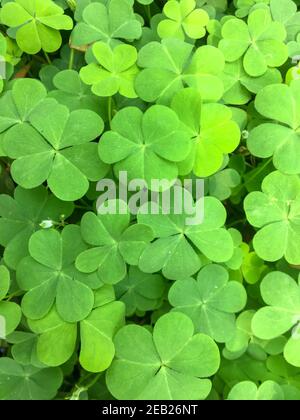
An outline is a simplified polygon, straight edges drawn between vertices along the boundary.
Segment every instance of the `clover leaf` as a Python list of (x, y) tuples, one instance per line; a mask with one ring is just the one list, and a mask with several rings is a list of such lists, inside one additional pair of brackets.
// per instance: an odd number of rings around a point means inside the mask
[(56, 395), (58, 390), (62, 384), (63, 378), (61, 370), (57, 368), (40, 369), (30, 365), (26, 366), (21, 365), (12, 359), (6, 357), (0, 359), (0, 400), (48, 400), (53, 399)]
[[(95, 214), (91, 212), (86, 212), (81, 221), (81, 230), (82, 236), (86, 243), (93, 247), (81, 253), (76, 260), (76, 265), (77, 269), (84, 273), (92, 273), (97, 271), (100, 278), (104, 283), (115, 284), (122, 280), (126, 276), (127, 270), (126, 263), (137, 266), (139, 257), (148, 243), (153, 239), (153, 233), (150, 227), (139, 224), (134, 224), (130, 225), (130, 215), (127, 208), (126, 212), (113, 214)], [(119, 201), (109, 200), (108, 205), (118, 205)], [(125, 202), (121, 203), (126, 206)]]
[(261, 157), (273, 157), (274, 166), (282, 172), (289, 174), (300, 174), (300, 166), (298, 157), (300, 152), (299, 140), (300, 116), (300, 110), (297, 105), (300, 98), (300, 81), (296, 80), (291, 82), (290, 86), (277, 84), (266, 87), (259, 92), (256, 98), (255, 103), (256, 110), (265, 117), (273, 121), (261, 124), (254, 128), (251, 132), (247, 142), (249, 150), (256, 156)]
[(235, 6), (237, 9), (235, 13), (235, 15), (239, 18), (243, 18), (245, 17), (255, 10), (259, 8), (267, 8), (270, 2), (270, 0), (235, 0)]
[(48, 95), (58, 101), (59, 103), (68, 107), (70, 111), (81, 109), (87, 109), (97, 113), (104, 119), (106, 119), (106, 102), (101, 103), (97, 97), (92, 94), (90, 87), (86, 85), (82, 82), (78, 73), (74, 70), (63, 70), (56, 73), (53, 79), (54, 90), (51, 90)]
[(274, 20), (280, 22), (285, 26), (287, 33), (287, 41), (293, 41), (296, 37), (300, 30), (300, 12), (297, 12), (297, 6), (293, 0), (270, 0), (270, 9), (273, 19)]
[(32, 234), (41, 228), (41, 223), (45, 221), (58, 224), (60, 220), (68, 218), (72, 213), (74, 208), (73, 203), (62, 202), (52, 195), (51, 196), (43, 186), (32, 190), (25, 190), (19, 186), (14, 190), (14, 198), (7, 195), (0, 195), (0, 244), (5, 247), (4, 256), (4, 260), (7, 265), (13, 269), (16, 269), (18, 264), (22, 258), (28, 255), (28, 242)]
[[(233, 243), (231, 235), (223, 228), (226, 216), (226, 212), (221, 202), (212, 197), (204, 197), (203, 202), (203, 208), (204, 220), (198, 224), (187, 225), (187, 219), (192, 216), (184, 211), (179, 215), (174, 212), (171, 207), (170, 214), (165, 214), (161, 211), (157, 214), (144, 214), (143, 205), (138, 216), (138, 221), (152, 228), (157, 239), (146, 247), (142, 253), (139, 262), (139, 268), (146, 273), (154, 273), (162, 270), (163, 275), (169, 279), (175, 280), (185, 278), (196, 273), (202, 266), (201, 255), (215, 262), (224, 262), (229, 260), (233, 254)], [(185, 193), (185, 198), (190, 201), (189, 193)], [(198, 201), (196, 205), (198, 206), (202, 201)]]
[[(82, 367), (89, 372), (100, 372), (105, 370), (110, 366), (115, 354), (115, 348), (113, 342), (113, 338), (116, 332), (124, 323), (125, 306), (122, 302), (109, 301), (94, 308), (90, 315), (80, 322), (78, 325), (74, 323), (68, 323), (62, 320), (54, 308), (49, 313), (46, 317), (40, 320), (30, 320), (29, 323), (31, 330), (38, 334), (37, 347), (37, 355), (42, 362), (49, 366), (59, 366), (69, 360), (76, 348), (77, 330), (79, 326), (81, 346), (79, 360)], [(55, 353), (52, 350), (54, 345), (56, 349)]]
[(145, 399), (155, 400), (159, 399), (174, 400), (181, 398), (189, 400), (194, 399), (204, 399), (210, 393), (211, 383), (209, 379), (202, 379), (213, 375), (218, 370), (219, 362), (219, 352), (217, 346), (211, 338), (202, 334), (194, 334), (194, 329), (191, 320), (183, 314), (175, 313), (170, 313), (161, 317), (154, 326), (153, 335), (143, 327), (135, 325), (128, 325), (122, 328), (115, 337), (116, 357), (107, 373), (106, 380), (108, 388), (114, 397), (120, 399)]
[(181, 90), (175, 96), (171, 105), (190, 134), (193, 140), (193, 146), (191, 151), (186, 160), (179, 165), (180, 173), (184, 175), (188, 175), (192, 169), (198, 177), (206, 177), (216, 172), (221, 168), (225, 154), (231, 152), (238, 146), (240, 139), (240, 130), (237, 124), (233, 119), (231, 110), (222, 104), (211, 103), (207, 104), (202, 104), (201, 98), (195, 89), (190, 88)]
[(144, 113), (136, 107), (127, 107), (117, 113), (113, 120), (111, 125), (112, 131), (106, 132), (102, 137), (99, 144), (99, 153), (101, 160), (108, 164), (114, 164), (114, 171), (117, 177), (121, 171), (127, 171), (128, 180), (139, 179), (144, 179), (150, 189), (153, 179), (161, 180), (162, 178), (172, 181), (176, 179), (178, 175), (178, 168), (177, 163), (183, 160), (189, 154), (191, 142), (188, 132), (184, 130), (175, 112), (164, 106), (158, 105), (154, 105)]
[(161, 38), (177, 38), (183, 40), (185, 39), (185, 34), (192, 39), (196, 39), (203, 38), (206, 33), (205, 27), (209, 21), (209, 17), (205, 10), (196, 8), (196, 0), (168, 0), (163, 9), (163, 13), (169, 19), (165, 19), (160, 22), (157, 29), (158, 33)]
[(10, 129), (16, 125), (23, 125), (25, 121), (27, 123), (30, 113), (46, 98), (47, 92), (43, 84), (36, 80), (32, 79), (21, 79), (14, 82), (12, 89), (4, 93), (0, 98), (0, 155), (5, 156), (3, 149), (3, 139), (5, 134), (10, 131)]
[(176, 281), (171, 288), (169, 294), (169, 300), (171, 304), (176, 310), (184, 313), (192, 319), (196, 331), (211, 336), (216, 342), (225, 342), (231, 339), (235, 331), (235, 313), (239, 312), (245, 307), (247, 299), (246, 291), (240, 283), (233, 281), (229, 281), (229, 276), (227, 270), (220, 266), (212, 264), (205, 267), (198, 274), (197, 281), (191, 278)]
[(6, 25), (16, 30), (16, 40), (19, 47), (25, 52), (29, 54), (36, 54), (42, 49), (47, 52), (53, 52), (58, 50), (61, 46), (62, 40), (59, 30), (71, 30), (73, 26), (73, 21), (69, 16), (65, 15), (63, 9), (55, 4), (52, 0), (37, 0), (33, 1), (16, 0), (9, 2), (3, 6), (1, 13), (1, 18), (2, 24)]
[[(51, 191), (59, 198), (66, 201), (71, 201), (81, 198), (87, 191), (89, 187), (89, 180), (97, 181), (107, 173), (107, 166), (100, 161), (96, 154), (97, 144), (90, 142), (100, 135), (104, 127), (103, 121), (95, 112), (88, 110), (77, 110), (70, 112), (67, 107), (60, 105), (53, 99), (49, 99), (34, 110), (29, 117), (30, 124), (17, 125), (10, 129), (3, 141), (5, 150), (9, 157), (15, 159), (11, 168), (11, 172), (15, 181), (24, 188), (34, 188), (40, 185), (46, 180)], [(90, 165), (85, 165), (88, 160)]]
[(217, 198), (221, 201), (223, 201), (230, 197), (233, 189), (239, 185), (241, 180), (239, 173), (235, 170), (231, 168), (227, 168), (221, 171), (220, 171), (213, 175), (208, 179), (209, 191), (211, 195)]
[(129, 98), (136, 98), (137, 96), (134, 89), (134, 80), (139, 70), (136, 65), (137, 57), (137, 51), (133, 46), (122, 44), (117, 46), (112, 50), (110, 46), (103, 42), (96, 42), (92, 48), (93, 54), (97, 61), (97, 63), (91, 63), (81, 69), (80, 76), (84, 83), (88, 85), (92, 85), (92, 91), (95, 95), (102, 96), (112, 96), (118, 92), (122, 95)]
[(75, 27), (72, 34), (71, 39), (73, 45), (79, 46), (92, 43), (96, 41), (103, 41), (113, 46), (120, 43), (120, 39), (131, 40), (140, 38), (142, 34), (141, 23), (135, 16), (132, 5), (134, 3), (127, 0), (110, 0), (106, 5), (94, 2), (86, 6), (82, 13), (82, 20)]
[(252, 328), (255, 335), (259, 338), (269, 340), (277, 337), (293, 329), (290, 337), (284, 348), (284, 356), (288, 363), (294, 366), (300, 367), (299, 349), (300, 349), (299, 325), (300, 313), (300, 287), (298, 278), (298, 283), (287, 274), (280, 272), (272, 272), (265, 277), (261, 284), (261, 292), (263, 300), (268, 306), (258, 310), (254, 316), (252, 322)]
[(254, 382), (248, 381), (241, 382), (235, 385), (231, 390), (228, 396), (228, 400), (242, 400), (246, 401), (253, 400), (262, 400), (267, 401), (274, 400), (276, 401), (281, 400), (285, 400), (284, 396), (284, 392), (279, 384), (273, 381), (269, 380), (264, 382), (258, 387)]
[(66, 322), (77, 322), (87, 317), (93, 308), (94, 302), (94, 295), (91, 288), (97, 288), (102, 284), (96, 275), (92, 276), (84, 275), (78, 273), (74, 266), (75, 259), (79, 253), (83, 251), (86, 247), (81, 238), (79, 227), (74, 225), (67, 225), (63, 230), (61, 234), (57, 231), (53, 229), (38, 231), (31, 236), (29, 243), (29, 250), (30, 256), (24, 258), (20, 263), (17, 270), (17, 281), (22, 290), (27, 291), (22, 301), (22, 308), (24, 313), (28, 318), (35, 319), (43, 318), (50, 310), (55, 303), (59, 314)]
[(160, 305), (165, 291), (166, 285), (164, 278), (158, 274), (147, 274), (140, 271), (137, 267), (131, 266), (129, 269), (128, 274), (125, 278), (115, 286), (116, 294), (118, 299), (126, 304), (126, 316), (132, 316), (137, 311), (148, 311), (156, 309)]
[(225, 10), (226, 11), (228, 4), (227, 5), (227, 0), (196, 0), (197, 7), (199, 7), (206, 11), (211, 18), (218, 18), (224, 15)]
[(254, 226), (260, 229), (254, 237), (253, 242), (254, 248), (258, 256), (267, 261), (276, 261), (284, 257), (291, 264), (300, 264), (300, 233), (299, 226), (300, 180), (298, 176), (288, 176), (277, 171), (268, 175), (264, 180), (262, 184), (262, 192), (252, 192), (246, 197), (244, 205), (248, 221)]
[[(10, 274), (8, 270), (4, 265), (0, 265), (0, 324), (1, 322), (0, 333), (0, 339), (6, 339), (6, 336), (12, 333), (16, 329), (20, 322), (22, 314), (21, 309), (16, 303), (4, 300), (9, 290), (10, 286)], [(4, 320), (4, 325), (1, 321)]]
[(234, 62), (243, 56), (243, 65), (246, 73), (253, 77), (263, 76), (269, 68), (278, 67), (285, 63), (288, 57), (288, 49), (284, 42), (287, 34), (284, 25), (278, 21), (273, 21), (269, 10), (259, 9), (254, 11), (248, 16), (248, 25), (242, 19), (232, 18), (225, 22), (222, 28), (222, 39), (219, 44), (219, 48), (224, 54), (226, 61), (230, 62)]
[(170, 38), (157, 42), (151, 42), (146, 45), (139, 51), (138, 60), (138, 65), (144, 69), (138, 74), (135, 85), (137, 94), (144, 100), (148, 102), (152, 102), (156, 101), (162, 104), (169, 104), (175, 93), (186, 85), (196, 88), (204, 101), (218, 101), (222, 96), (224, 90), (222, 81), (220, 77), (224, 68), (225, 63), (223, 53), (216, 48), (209, 45), (200, 47), (192, 54), (193, 46), (180, 40)]
[(262, 76), (256, 77), (251, 77), (245, 72), (242, 58), (234, 62), (226, 63), (223, 76), (224, 88), (225, 92), (223, 96), (224, 102), (228, 104), (241, 105), (248, 103), (252, 98), (253, 93), (257, 94), (259, 92), (266, 86), (282, 82), (282, 78), (280, 70), (268, 68), (266, 72)]

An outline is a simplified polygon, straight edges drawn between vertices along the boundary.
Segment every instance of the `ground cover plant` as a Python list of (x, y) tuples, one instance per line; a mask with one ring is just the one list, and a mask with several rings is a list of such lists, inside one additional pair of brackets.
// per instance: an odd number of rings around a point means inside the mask
[[(300, 12), (297, 0), (0, 0), (0, 400), (60, 399), (73, 400), (300, 400)], [(165, 214), (162, 205), (150, 212), (153, 196), (174, 198), (176, 192), (204, 216), (192, 223), (189, 206), (177, 213), (175, 201)], [(201, 185), (201, 196), (187, 186)], [(130, 188), (122, 195), (125, 175)], [(113, 197), (108, 192), (111, 185), (115, 188)], [(139, 209), (133, 212), (133, 200)]]

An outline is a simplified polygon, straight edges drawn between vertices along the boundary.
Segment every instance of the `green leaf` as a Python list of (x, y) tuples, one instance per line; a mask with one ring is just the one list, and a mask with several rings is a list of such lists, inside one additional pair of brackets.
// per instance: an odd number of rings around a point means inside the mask
[(228, 396), (228, 400), (257, 400), (268, 401), (273, 400), (277, 401), (280, 400), (284, 400), (284, 393), (280, 385), (275, 382), (270, 380), (263, 383), (258, 387), (254, 382), (248, 381), (241, 382), (234, 386), (231, 390)]
[(136, 65), (137, 57), (137, 51), (133, 46), (127, 45), (118, 45), (112, 50), (110, 46), (103, 42), (96, 42), (92, 48), (93, 54), (98, 63), (92, 63), (82, 68), (80, 72), (80, 76), (84, 83), (88, 85), (92, 85), (92, 91), (95, 95), (107, 97), (112, 96), (119, 92), (122, 95), (129, 98), (136, 98), (137, 96), (134, 89), (134, 80), (139, 71)]
[(9, 291), (10, 285), (10, 275), (9, 271), (5, 266), (1, 265), (0, 266), (0, 302), (6, 296), (8, 291)]
[(136, 17), (133, 10), (132, 3), (127, 0), (112, 0), (106, 5), (98, 2), (89, 4), (84, 9), (80, 21), (74, 28), (71, 38), (72, 44), (78, 46), (90, 44), (96, 41), (103, 41), (113, 46), (119, 43), (119, 39), (131, 40), (140, 38), (142, 31), (140, 22)]
[(0, 358), (0, 400), (49, 400), (55, 397), (56, 394), (62, 383), (62, 375), (60, 370), (55, 368), (41, 369), (29, 365), (27, 366), (22, 366), (12, 359), (8, 358)]
[(112, 131), (106, 132), (102, 137), (99, 144), (99, 153), (101, 160), (108, 164), (114, 164), (114, 172), (118, 178), (120, 171), (127, 171), (127, 176), (129, 181), (136, 179), (143, 179), (151, 190), (152, 180), (159, 180), (166, 179), (171, 182), (175, 182), (178, 175), (178, 170), (177, 163), (186, 158), (190, 152), (191, 142), (189, 133), (182, 126), (175, 112), (164, 106), (158, 105), (154, 105), (147, 110), (144, 114), (138, 108), (132, 107), (127, 107), (117, 113), (112, 122)]
[[(153, 239), (152, 228), (141, 225), (135, 225), (135, 237), (130, 236), (130, 232), (133, 226), (129, 226), (130, 218), (127, 207), (126, 212), (113, 214), (96, 214), (89, 212), (84, 215), (81, 222), (81, 231), (83, 239), (93, 247), (79, 254), (76, 260), (76, 268), (84, 273), (92, 273), (97, 271), (100, 278), (104, 283), (111, 284), (115, 284), (121, 281), (126, 275), (127, 271), (126, 262), (137, 266), (139, 257), (148, 243)], [(109, 204), (118, 206), (118, 202), (111, 201)], [(143, 233), (140, 236), (139, 232)]]
[(117, 334), (115, 339), (116, 351), (116, 359), (108, 370), (106, 379), (109, 390), (117, 399), (148, 399), (152, 400), (163, 399), (171, 400), (180, 398), (189, 399), (204, 399), (210, 391), (211, 385), (209, 379), (202, 379), (212, 375), (217, 371), (219, 364), (219, 350), (211, 338), (201, 334), (194, 335), (193, 325), (189, 318), (182, 314), (172, 313), (163, 316), (158, 320), (154, 328), (153, 335), (145, 328), (135, 325), (129, 325), (121, 329)]
[(140, 98), (148, 102), (156, 102), (168, 105), (175, 93), (186, 85), (196, 88), (204, 101), (218, 101), (222, 96), (224, 90), (221, 75), (225, 64), (223, 54), (216, 48), (208, 45), (200, 47), (192, 54), (193, 46), (178, 39), (168, 38), (158, 42), (150, 42), (139, 51), (138, 60), (138, 65), (144, 69), (139, 74), (136, 79), (136, 91)]
[(203, 38), (206, 32), (205, 27), (209, 21), (209, 17), (205, 10), (196, 8), (196, 0), (168, 0), (163, 9), (164, 14), (169, 19), (165, 19), (160, 22), (157, 29), (158, 33), (161, 38), (177, 38), (183, 40), (185, 39), (185, 35), (190, 38), (195, 39)]
[(259, 157), (273, 157), (274, 166), (283, 173), (292, 174), (300, 174), (300, 166), (297, 157), (299, 150), (299, 138), (300, 116), (299, 100), (300, 96), (300, 80), (292, 81), (291, 86), (283, 85), (273, 85), (266, 87), (259, 92), (255, 101), (255, 106), (258, 112), (267, 118), (273, 120), (259, 125), (251, 131), (248, 141), (248, 146), (251, 153)]
[(287, 34), (284, 25), (278, 21), (274, 22), (268, 9), (263, 8), (254, 11), (249, 15), (247, 25), (242, 19), (232, 18), (225, 22), (222, 28), (222, 38), (219, 44), (219, 48), (224, 54), (226, 61), (230, 62), (234, 62), (242, 57), (244, 70), (249, 76), (256, 77), (264, 75), (269, 68), (279, 67), (284, 64), (288, 57), (288, 51), (287, 47), (284, 43)]
[(247, 299), (245, 288), (240, 283), (233, 281), (229, 281), (229, 276), (227, 270), (220, 266), (212, 265), (205, 266), (198, 274), (197, 281), (191, 278), (175, 282), (171, 288), (169, 294), (169, 301), (176, 311), (182, 312), (190, 317), (194, 324), (196, 331), (209, 335), (217, 342), (225, 342), (231, 339), (235, 331), (235, 313), (239, 312), (245, 307)]
[(179, 169), (181, 174), (188, 175), (192, 169), (198, 177), (206, 177), (216, 172), (221, 168), (225, 154), (231, 152), (238, 146), (240, 139), (240, 130), (233, 118), (231, 110), (224, 105), (214, 103), (202, 104), (199, 94), (195, 89), (183, 89), (176, 94), (171, 105), (186, 128), (193, 140), (193, 145), (190, 153), (185, 161), (180, 163)]
[(90, 372), (100, 372), (106, 370), (111, 364), (115, 354), (115, 348), (112, 339), (117, 331), (124, 323), (125, 305), (121, 302), (113, 302), (94, 309), (88, 317), (82, 321), (80, 325), (81, 343), (80, 362), (83, 368)]
[(158, 274), (147, 274), (140, 271), (137, 267), (131, 266), (125, 279), (118, 283), (115, 288), (117, 297), (120, 301), (124, 302), (126, 306), (126, 316), (132, 316), (137, 310), (142, 312), (156, 309), (161, 303), (165, 290), (166, 286), (164, 278)]
[(106, 119), (107, 110), (105, 101), (99, 101), (99, 98), (92, 94), (90, 87), (85, 85), (81, 80), (78, 73), (74, 70), (61, 70), (53, 78), (53, 84), (56, 89), (49, 92), (48, 96), (56, 99), (59, 103), (68, 107), (70, 111), (81, 109), (87, 109), (97, 113), (104, 119)]
[[(258, 256), (267, 261), (276, 261), (280, 259), (284, 256), (289, 263), (296, 265), (300, 263), (300, 231), (297, 221), (299, 217), (300, 183), (299, 176), (285, 175), (277, 171), (268, 175), (264, 180), (262, 184), (262, 192), (252, 192), (245, 199), (244, 206), (249, 223), (260, 229), (254, 237), (253, 242), (254, 248)], [(272, 236), (272, 241), (269, 240)]]
[(46, 52), (53, 52), (58, 50), (61, 46), (62, 40), (59, 30), (71, 30), (73, 26), (73, 21), (69, 16), (65, 15), (63, 9), (55, 4), (52, 0), (37, 0), (33, 1), (15, 0), (11, 1), (4, 5), (1, 11), (1, 20), (3, 24), (16, 29), (16, 39), (19, 47), (25, 52), (29, 54), (36, 54), (42, 49)]
[[(14, 180), (24, 188), (35, 188), (47, 180), (50, 190), (59, 198), (65, 201), (71, 201), (81, 198), (87, 191), (89, 187), (89, 181), (97, 181), (106, 174), (108, 167), (97, 159), (95, 152), (97, 145), (91, 141), (97, 138), (103, 130), (104, 126), (102, 119), (95, 113), (89, 110), (76, 110), (71, 112), (64, 106), (59, 104), (53, 99), (49, 99), (47, 103), (35, 108), (34, 112), (31, 113), (29, 119), (32, 126), (28, 124), (14, 126), (6, 135), (4, 139), (4, 147), (8, 155), (15, 159), (11, 169)], [(85, 164), (86, 160), (90, 161), (89, 168)]]
[[(125, 307), (122, 302), (104, 301), (89, 314), (81, 323), (77, 324), (64, 322), (54, 308), (42, 319), (34, 321), (30, 320), (29, 325), (32, 331), (39, 335), (37, 343), (37, 353), (40, 360), (48, 366), (57, 366), (61, 365), (70, 359), (75, 349), (78, 326), (80, 330), (80, 340), (81, 346), (79, 360), (83, 368), (91, 372), (100, 372), (106, 370), (111, 363), (115, 353), (113, 338), (118, 329), (124, 324)], [(55, 346), (55, 352), (53, 352), (53, 346)]]
[(5, 155), (3, 148), (3, 141), (4, 135), (10, 131), (14, 126), (19, 125), (23, 126), (24, 122), (28, 122), (30, 113), (46, 98), (47, 92), (43, 84), (36, 80), (32, 79), (20, 79), (14, 82), (12, 89), (6, 92), (1, 96), (0, 101), (0, 155)]
[(291, 337), (286, 344), (284, 350), (284, 356), (287, 362), (295, 366), (300, 367), (299, 351), (300, 347), (299, 333), (300, 305), (300, 286), (288, 275), (281, 272), (272, 272), (265, 277), (261, 285), (261, 291), (262, 297), (265, 302), (269, 306), (259, 309), (252, 320), (252, 328), (255, 335), (260, 338), (265, 339), (273, 339), (289, 331), (294, 327)]
[(266, 86), (282, 82), (282, 77), (280, 71), (270, 67), (262, 76), (252, 77), (245, 72), (242, 59), (238, 59), (237, 61), (226, 63), (224, 71), (223, 79), (225, 92), (223, 96), (224, 102), (228, 104), (241, 105), (248, 103), (251, 99), (253, 93), (257, 94)]
[[(39, 319), (44, 317), (50, 310), (56, 301), (57, 312), (64, 320), (71, 323), (79, 321), (87, 317), (93, 308), (94, 302), (94, 296), (91, 289), (94, 285), (91, 276), (84, 276), (78, 275), (74, 265), (75, 260), (78, 254), (83, 251), (86, 247), (81, 238), (79, 226), (69, 225), (64, 228), (61, 234), (57, 231), (52, 229), (39, 231), (32, 235), (29, 242), (29, 248), (30, 256), (23, 259), (19, 265), (17, 271), (17, 279), (20, 287), (27, 292), (22, 301), (22, 308), (26, 316), (32, 319)], [(96, 283), (98, 287), (102, 284), (99, 279)], [(91, 285), (88, 283), (92, 281)]]
[[(138, 222), (151, 226), (157, 239), (152, 243), (147, 246), (141, 256), (139, 263), (139, 268), (146, 273), (154, 273), (162, 270), (163, 275), (167, 278), (174, 280), (183, 279), (198, 272), (202, 265), (202, 254), (206, 257), (215, 262), (224, 262), (229, 260), (233, 254), (233, 243), (231, 235), (223, 228), (226, 216), (224, 207), (218, 200), (212, 197), (204, 197), (203, 208), (204, 219), (202, 223), (188, 225), (187, 220), (192, 216), (185, 213), (178, 215), (171, 212), (167, 215), (160, 212), (160, 214), (144, 214), (142, 208), (138, 218)], [(191, 201), (192, 199), (187, 192), (184, 199)], [(199, 200), (197, 206), (202, 202)]]
[(25, 190), (19, 186), (15, 189), (14, 198), (7, 195), (0, 195), (0, 244), (5, 247), (4, 256), (4, 260), (7, 265), (13, 269), (16, 269), (18, 264), (22, 258), (28, 255), (28, 242), (32, 234), (40, 228), (41, 223), (45, 221), (54, 223), (58, 223), (63, 215), (66, 220), (72, 213), (74, 208), (73, 203), (65, 203), (48, 193), (46, 189), (42, 187), (30, 190)]

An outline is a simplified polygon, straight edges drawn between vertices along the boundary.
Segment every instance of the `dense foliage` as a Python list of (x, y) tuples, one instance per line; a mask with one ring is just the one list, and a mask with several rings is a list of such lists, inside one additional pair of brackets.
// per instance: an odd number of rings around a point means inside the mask
[[(0, 17), (0, 322), (0, 399), (127, 399), (300, 400), (300, 65), (300, 0), (1, 0)], [(204, 208), (204, 221), (188, 226), (186, 222), (187, 214), (148, 214), (141, 209), (135, 216), (125, 202), (111, 199), (98, 210), (97, 182), (105, 178), (116, 183), (126, 170), (129, 181), (204, 179), (205, 196), (199, 200)], [(124, 208), (115, 214), (104, 214), (106, 204)]]

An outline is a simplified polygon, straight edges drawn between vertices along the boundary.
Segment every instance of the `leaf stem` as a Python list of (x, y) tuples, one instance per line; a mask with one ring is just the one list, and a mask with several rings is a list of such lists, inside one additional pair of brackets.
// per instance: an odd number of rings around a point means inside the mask
[(50, 58), (46, 51), (43, 51), (48, 64), (51, 65), (52, 63)]
[(149, 5), (145, 5), (145, 7), (146, 15), (148, 19), (149, 25), (150, 26), (152, 16), (151, 13), (151, 8), (150, 3)]
[(261, 166), (251, 177), (237, 188), (234, 192), (235, 195), (242, 191), (242, 189), (254, 180), (260, 174), (261, 174), (266, 167), (272, 162), (273, 158), (274, 157), (271, 157), (263, 164)]
[(4, 299), (6, 301), (10, 301), (12, 298), (20, 296), (23, 294), (23, 291), (19, 290), (17, 291), (16, 291), (12, 293), (11, 294), (6, 296)]
[(111, 96), (108, 99), (108, 117), (110, 128), (111, 126), (112, 116), (113, 108), (112, 110), (113, 106), (113, 100)]
[(239, 219), (227, 225), (227, 228), (230, 228), (235, 226), (239, 224), (245, 224), (247, 221), (247, 219), (245, 218), (241, 219)]
[(73, 69), (74, 64), (75, 50), (72, 48), (71, 47), (69, 62), (68, 69), (71, 70)]

